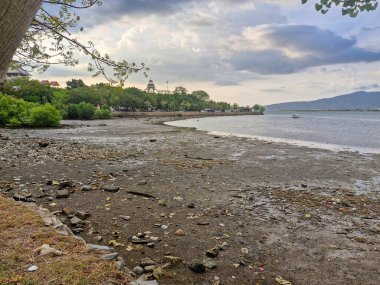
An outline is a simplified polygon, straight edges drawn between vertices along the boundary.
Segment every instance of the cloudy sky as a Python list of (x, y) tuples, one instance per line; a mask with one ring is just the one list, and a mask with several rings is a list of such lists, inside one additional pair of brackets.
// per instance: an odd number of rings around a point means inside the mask
[[(308, 100), (339, 95), (359, 90), (378, 90), (380, 82), (380, 38), (377, 36), (380, 30), (380, 9), (374, 12), (361, 14), (355, 19), (341, 16), (338, 7), (324, 16), (314, 10), (315, 0), (303, 6), (300, 0), (220, 0), (216, 1), (196, 0), (104, 0), (102, 6), (88, 9), (82, 13), (82, 23), (86, 30), (77, 37), (82, 42), (93, 41), (101, 52), (106, 52), (116, 59), (124, 59), (138, 63), (143, 61), (150, 69), (149, 76), (153, 79), (158, 88), (165, 89), (167, 80), (171, 89), (178, 85), (185, 86), (189, 91), (202, 89), (208, 92), (212, 99), (238, 103), (242, 105), (265, 104), (290, 101)], [(34, 74), (37, 79), (59, 80), (62, 84), (70, 78), (82, 78), (88, 84), (104, 81), (100, 78), (94, 79), (86, 72), (88, 60), (80, 55), (80, 64), (76, 67), (53, 67), (42, 75)], [(145, 87), (148, 80), (141, 74), (135, 74), (128, 79), (127, 86)]]

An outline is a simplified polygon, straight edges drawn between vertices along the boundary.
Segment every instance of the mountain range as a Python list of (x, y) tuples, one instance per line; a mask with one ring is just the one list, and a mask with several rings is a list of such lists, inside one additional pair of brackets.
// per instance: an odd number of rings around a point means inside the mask
[(380, 110), (380, 91), (372, 92), (359, 91), (352, 93), (338, 96), (331, 98), (327, 98), (311, 101), (307, 101), (291, 102), (274, 104), (266, 106), (266, 110), (270, 111), (289, 110)]

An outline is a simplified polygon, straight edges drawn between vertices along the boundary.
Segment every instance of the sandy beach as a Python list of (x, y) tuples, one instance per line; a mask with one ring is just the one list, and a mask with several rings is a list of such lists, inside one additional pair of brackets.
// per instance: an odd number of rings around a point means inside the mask
[[(190, 129), (183, 129), (162, 125), (163, 118), (141, 118), (137, 119), (115, 119), (107, 121), (71, 121), (66, 128), (37, 130), (29, 129), (0, 129), (0, 193), (9, 197), (17, 195), (47, 208), (70, 226), (70, 216), (64, 209), (89, 212), (90, 216), (77, 233), (88, 242), (113, 246), (125, 260), (128, 268), (132, 269), (139, 265), (142, 258), (148, 257), (164, 268), (158, 284), (272, 284), (317, 285), (350, 284), (380, 285), (380, 155), (351, 152), (336, 152), (238, 137), (221, 137)], [(204, 273), (194, 273), (189, 267), (195, 259), (210, 266)], [(168, 266), (166, 256), (178, 257), (180, 261)], [(57, 191), (68, 190), (69, 194), (57, 200)]]

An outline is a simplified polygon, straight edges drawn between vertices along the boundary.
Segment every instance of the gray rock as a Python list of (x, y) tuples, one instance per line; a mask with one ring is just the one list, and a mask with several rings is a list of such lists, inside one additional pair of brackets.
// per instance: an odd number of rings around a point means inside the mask
[(60, 189), (62, 190), (57, 190), (56, 197), (57, 199), (61, 199), (68, 198), (69, 196), (69, 191), (66, 189)]
[(19, 201), (26, 202), (27, 200), (28, 199), (24, 196), (19, 194), (15, 194), (14, 193), (13, 198), (15, 201)]
[(113, 252), (114, 250), (114, 249), (107, 246), (100, 245), (94, 244), (86, 244), (87, 247), (92, 250), (99, 251), (106, 251)]
[(194, 203), (190, 203), (188, 206), (188, 208), (192, 208), (191, 209), (195, 208), (195, 204)]
[(140, 261), (140, 265), (144, 268), (147, 266), (156, 265), (156, 262), (155, 262), (151, 259), (147, 257), (146, 258), (142, 258)]
[(129, 284), (134, 285), (158, 285), (160, 284), (156, 281), (158, 280), (151, 280), (147, 281), (141, 280), (136, 280), (138, 281), (133, 281)]
[(120, 271), (125, 269), (125, 262), (121, 261), (117, 261), (116, 264), (118, 270), (120, 270)]
[(76, 216), (81, 219), (84, 220), (85, 220), (91, 216), (91, 214), (87, 212), (81, 211), (77, 211), (75, 215)]
[(142, 180), (138, 182), (138, 185), (146, 185), (147, 183), (147, 181), (146, 180)]
[(104, 185), (102, 188), (104, 191), (114, 193), (118, 192), (120, 189), (120, 187), (116, 186), (108, 185)]
[(84, 225), (85, 223), (85, 222), (77, 217), (72, 217), (74, 218), (70, 219), (70, 224), (75, 227), (79, 227)]
[(137, 267), (133, 268), (133, 272), (138, 275), (141, 275), (144, 271), (145, 270), (141, 267), (139, 266), (135, 266)]
[(85, 231), (84, 230), (83, 228), (76, 228), (71, 231), (75, 234), (79, 234)]
[(92, 189), (91, 185), (84, 185), (81, 187), (81, 191), (88, 192), (88, 191), (92, 191)]
[(96, 241), (101, 242), (103, 241), (103, 237), (99, 235), (100, 236), (96, 236), (95, 239)]
[(150, 273), (154, 271), (156, 267), (155, 265), (151, 265), (149, 266), (145, 266), (144, 268), (144, 272)]
[(34, 197), (38, 199), (43, 198), (47, 196), (45, 192), (41, 190), (36, 190), (33, 195)]
[(59, 187), (62, 188), (72, 187), (73, 186), (73, 182), (68, 180), (67, 181), (63, 181), (59, 182)]
[(206, 269), (205, 265), (201, 261), (197, 260), (193, 260), (190, 264), (189, 267), (193, 272), (198, 273), (204, 273)]
[(204, 260), (203, 259), (203, 263), (206, 268), (211, 269), (215, 269), (217, 266), (216, 262), (213, 259), (209, 258)]
[(213, 258), (216, 258), (218, 256), (219, 252), (217, 248), (212, 248), (208, 250), (207, 249), (206, 256)]
[(118, 256), (118, 253), (116, 252), (112, 253), (111, 253), (103, 255), (101, 257), (102, 260), (110, 261), (114, 259)]

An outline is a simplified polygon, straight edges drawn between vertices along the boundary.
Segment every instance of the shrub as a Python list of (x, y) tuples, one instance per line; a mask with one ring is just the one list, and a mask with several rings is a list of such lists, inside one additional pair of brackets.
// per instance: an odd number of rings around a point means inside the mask
[(89, 103), (82, 102), (78, 104), (78, 115), (79, 119), (92, 119), (94, 115), (95, 111), (95, 107), (93, 105)]
[(25, 102), (24, 100), (19, 99), (0, 93), (0, 126), (5, 127), (18, 127), (29, 124), (30, 109), (36, 106), (34, 103)]
[(46, 104), (40, 106), (34, 107), (31, 111), (30, 118), (30, 122), (32, 126), (41, 127), (57, 127), (60, 125), (61, 115), (60, 111), (58, 110), (50, 104)]
[(6, 95), (0, 93), (0, 127), (19, 127), (23, 126), (40, 127), (54, 127), (59, 126), (61, 118), (60, 111), (55, 108), (49, 104), (43, 105), (39, 105), (32, 103)]
[(102, 109), (98, 109), (95, 111), (94, 118), (99, 119), (111, 119), (112, 115), (110, 107), (106, 105), (104, 105), (100, 108)]
[(78, 105), (76, 104), (70, 104), (69, 106), (68, 104), (67, 113), (67, 118), (70, 119), (78, 119)]

